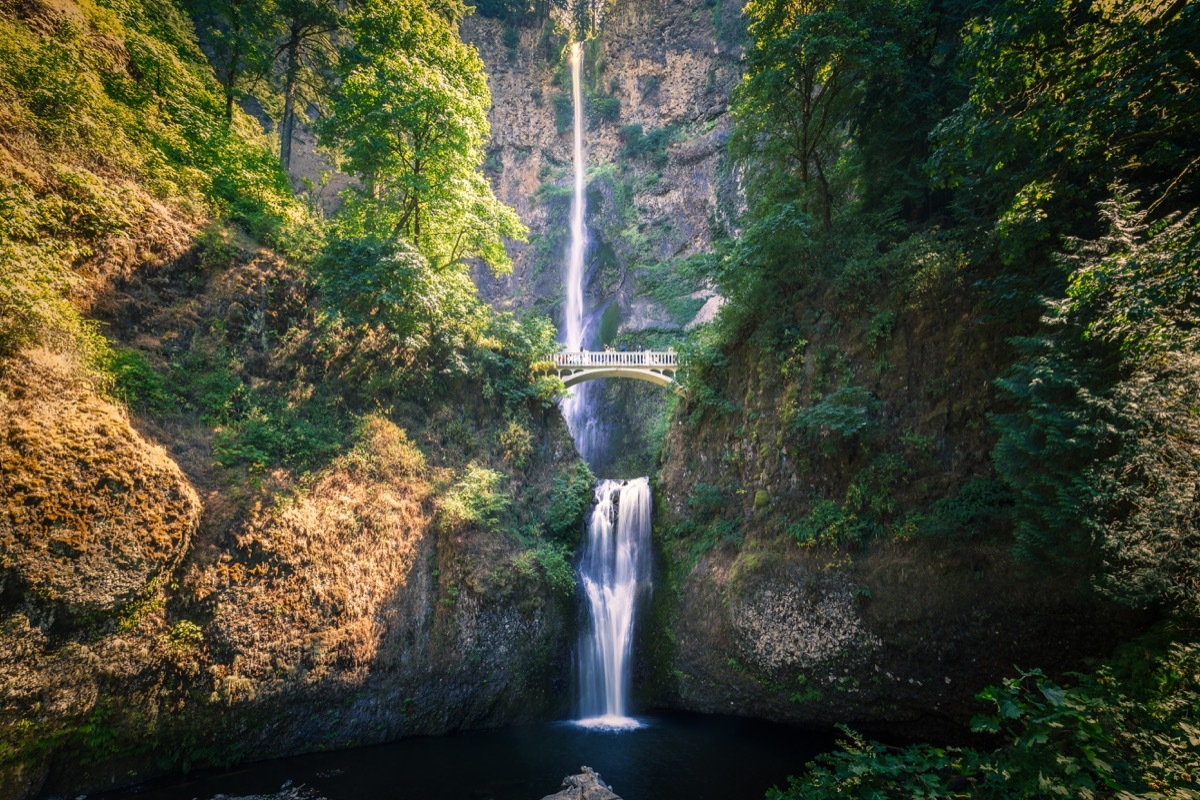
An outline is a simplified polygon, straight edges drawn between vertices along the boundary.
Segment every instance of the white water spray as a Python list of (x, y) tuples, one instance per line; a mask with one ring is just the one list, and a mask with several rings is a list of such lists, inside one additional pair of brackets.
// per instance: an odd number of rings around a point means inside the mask
[(625, 482), (608, 480), (600, 482), (596, 490), (596, 504), (589, 525), (587, 549), (580, 567), (580, 576), (588, 604), (590, 631), (579, 642), (580, 725), (613, 729), (636, 728), (640, 723), (627, 716), (637, 602), (650, 588), (649, 557), (652, 502), (648, 479), (644, 477)]

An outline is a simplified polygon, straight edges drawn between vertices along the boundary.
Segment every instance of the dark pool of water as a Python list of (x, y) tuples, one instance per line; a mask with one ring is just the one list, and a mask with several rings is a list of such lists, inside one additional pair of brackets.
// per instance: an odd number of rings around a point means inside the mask
[(147, 786), (107, 797), (146, 800), (204, 800), (219, 795), (276, 793), (286, 781), (314, 788), (330, 800), (537, 800), (558, 790), (563, 776), (578, 772), (581, 765), (591, 766), (625, 800), (760, 800), (769, 786), (783, 784), (816, 754), (832, 747), (833, 733), (800, 730), (759, 721), (729, 717), (675, 714), (641, 717), (641, 729), (619, 732), (587, 730), (565, 722), (398, 741), (392, 744), (262, 762), (234, 771), (199, 775), (185, 781)]

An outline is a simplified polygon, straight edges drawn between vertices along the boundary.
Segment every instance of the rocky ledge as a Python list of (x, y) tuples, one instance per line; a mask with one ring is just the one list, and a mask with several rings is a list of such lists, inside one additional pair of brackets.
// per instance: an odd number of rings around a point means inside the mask
[(587, 766), (581, 766), (581, 773), (565, 777), (560, 791), (555, 794), (547, 796), (542, 800), (621, 800), (601, 778), (599, 774)]

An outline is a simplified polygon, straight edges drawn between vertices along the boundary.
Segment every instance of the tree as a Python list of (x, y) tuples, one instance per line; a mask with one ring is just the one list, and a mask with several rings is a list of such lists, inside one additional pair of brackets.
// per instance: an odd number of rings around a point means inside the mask
[(1098, 234), (1093, 210), (1116, 182), (1145, 192), (1149, 210), (1163, 213), (1196, 205), (1195, 176), (1200, 167), (1200, 95), (1193, 89), (1200, 80), (1200, 5), (1182, 2), (1148, 3), (1132, 0), (1098, 3), (1076, 0), (1009, 0), (969, 28), (964, 45), (965, 76), (970, 88), (966, 101), (937, 126), (931, 166), (936, 180), (955, 190), (964, 220), (992, 227), (997, 246), (1009, 267), (1044, 267), (1043, 256), (1057, 248), (1063, 236)]
[(272, 45), (279, 32), (279, 20), (274, 3), (270, 0), (197, 0), (193, 5), (192, 11), (210, 52), (214, 71), (223, 88), (226, 122), (232, 122), (234, 103), (248, 94), (267, 75), (272, 65)]
[(416, 245), (436, 270), (478, 256), (498, 273), (512, 269), (503, 238), (523, 239), (526, 230), (514, 212), (496, 199), (480, 169), (489, 132), (487, 113), (491, 101), (478, 52), (459, 39), (456, 24), (465, 9), (448, 2), (434, 9), (419, 0), (369, 0), (349, 18), (352, 40), (344, 49), (336, 69), (337, 85), (330, 99), (330, 112), (317, 127), (324, 145), (339, 153), (345, 168), (359, 177), (362, 186), (348, 191), (342, 225), (385, 240), (404, 239)]
[(1072, 240), (1063, 262), (1070, 268), (1068, 297), (1050, 304), (1050, 326), (1002, 384), (1018, 403), (1018, 412), (999, 418), (1001, 439), (994, 452), (999, 473), (1019, 491), (1018, 540), (1023, 555), (1056, 562), (1082, 561), (1097, 572), (1100, 585), (1113, 597), (1137, 605), (1161, 604), (1193, 614), (1200, 612), (1200, 417), (1200, 230), (1194, 212), (1149, 225), (1147, 212), (1123, 189), (1102, 205), (1100, 216), (1108, 231), (1094, 240)]
[(905, 16), (917, 13), (919, 0), (896, 2), (880, 0), (753, 0), (745, 7), (754, 44), (747, 55), (747, 71), (736, 93), (733, 108), (737, 125), (733, 146), (735, 154), (757, 165), (764, 181), (781, 167), (800, 184), (806, 212), (820, 217), (822, 230), (831, 231), (834, 200), (832, 183), (834, 167), (846, 152), (851, 117), (861, 101), (868, 79), (875, 73), (897, 69), (900, 59), (900, 28)]
[[(283, 28), (282, 38), (275, 48), (272, 59), (273, 65), (282, 60), (282, 79), (283, 108), (279, 129), (281, 163), (286, 171), (290, 168), (292, 148), (298, 101), (306, 97), (315, 98), (321, 94), (322, 77), (329, 69), (329, 61), (335, 50), (331, 36), (341, 25), (341, 15), (336, 4), (331, 0), (279, 0), (278, 12)], [(306, 86), (312, 90), (307, 93), (301, 93)]]

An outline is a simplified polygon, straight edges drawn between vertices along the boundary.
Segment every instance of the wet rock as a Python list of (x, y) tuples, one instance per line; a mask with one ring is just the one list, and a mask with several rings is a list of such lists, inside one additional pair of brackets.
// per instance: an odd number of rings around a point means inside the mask
[(558, 793), (544, 797), (542, 800), (621, 800), (601, 778), (599, 774), (587, 766), (581, 766), (581, 773), (564, 777), (562, 787)]
[(302, 786), (286, 788), (277, 793), (268, 795), (232, 796), (221, 794), (213, 796), (210, 800), (327, 800), (324, 796), (310, 788)]

